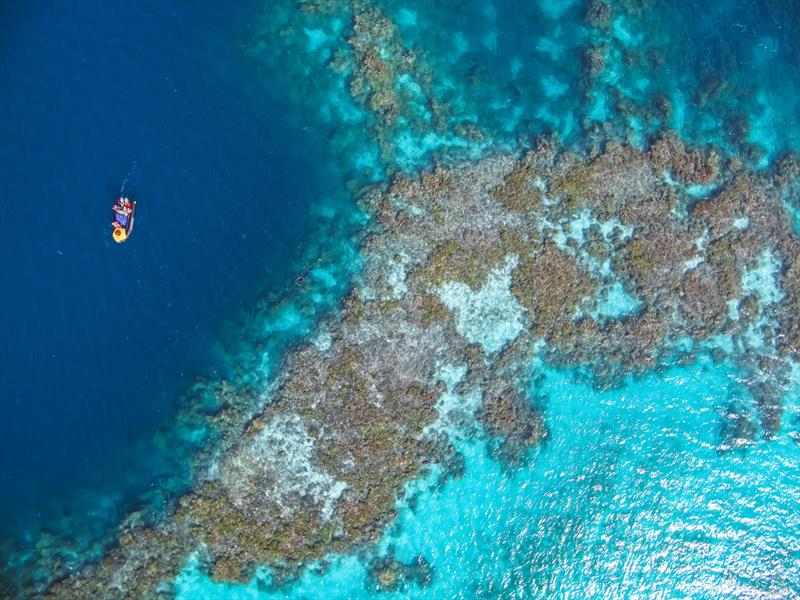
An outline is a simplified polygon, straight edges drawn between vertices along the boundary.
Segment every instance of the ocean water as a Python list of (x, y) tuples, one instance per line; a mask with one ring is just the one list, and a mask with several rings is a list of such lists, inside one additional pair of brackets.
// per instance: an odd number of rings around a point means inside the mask
[[(661, 125), (676, 129), (689, 141), (715, 144), (751, 156), (752, 162), (763, 167), (784, 150), (800, 146), (800, 123), (797, 88), (800, 45), (795, 34), (800, 24), (793, 2), (732, 0), (710, 3), (700, 12), (687, 2), (618, 2), (608, 33), (588, 29), (579, 22), (589, 3), (574, 0), (544, 0), (537, 2), (439, 2), (383, 0), (379, 3), (397, 22), (405, 38), (434, 65), (434, 78), (457, 118), (478, 122), (497, 138), (506, 140), (553, 131), (569, 143), (591, 146), (592, 126), (610, 120), (627, 141), (640, 144)], [(604, 45), (605, 68), (584, 99), (582, 48)], [(662, 99), (670, 103), (669, 113), (661, 115), (657, 106)], [(649, 123), (643, 122), (642, 113), (648, 113)]]
[[(170, 427), (181, 397), (197, 376), (237, 378), (228, 359), (236, 347), (224, 344), (227, 330), (245, 313), (252, 314), (259, 298), (289, 289), (315, 239), (307, 234), (334, 217), (337, 199), (329, 190), (339, 187), (323, 135), (287, 118), (286, 96), (265, 78), (254, 79), (255, 65), (244, 49), (257, 2), (239, 3), (233, 8), (214, 3), (155, 2), (117, 3), (87, 1), (47, 5), (14, 1), (1, 4), (0, 182), (3, 190), (0, 248), (0, 303), (2, 414), (0, 421), (0, 526), (4, 531), (57, 526), (60, 518), (89, 514), (87, 530), (116, 523), (128, 505), (162, 476), (174, 487), (187, 477), (188, 455), (178, 447), (181, 435), (153, 438), (154, 431)], [(118, 247), (110, 238), (111, 206), (122, 187), (138, 200), (137, 227), (129, 243)]]
[[(287, 1), (234, 4), (165, 2), (57, 4), (49, 9), (14, 3), (3, 5), (0, 174), (7, 197), (0, 219), (2, 252), (2, 508), (6, 527), (20, 529), (84, 509), (109, 526), (153, 481), (175, 493), (189, 477), (163, 455), (176, 440), (151, 435), (169, 422), (195, 374), (245, 381), (268, 376), (288, 343), (316, 333), (317, 316), (339, 300), (360, 266), (355, 247), (364, 220), (353, 205), (351, 191), (394, 170), (419, 171), (436, 160), (452, 161), (531, 142), (535, 136), (555, 132), (566, 144), (589, 149), (608, 135), (642, 146), (659, 127), (675, 128), (687, 142), (715, 144), (755, 168), (769, 168), (784, 151), (800, 149), (800, 14), (792, 2), (724, 0), (699, 11), (689, 2), (622, 2), (607, 33), (580, 24), (587, 5), (579, 0), (471, 1), (380, 0), (375, 2), (397, 25), (402, 41), (426, 62), (434, 99), (449, 106), (450, 118), (442, 131), (429, 122), (393, 131), (394, 153), (389, 161), (369, 133), (373, 118), (350, 98), (344, 75), (326, 67), (338, 51), (346, 52), (352, 14), (347, 4), (305, 18), (305, 29), (292, 28), (299, 5)], [(543, 410), (550, 437), (514, 469), (491, 458), (486, 437), (452, 432), (466, 463), (463, 476), (440, 483), (436, 470), (408, 487), (395, 522), (376, 545), (326, 559), (280, 589), (262, 568), (248, 585), (214, 584), (194, 558), (175, 581), (178, 598), (396, 598), (667, 597), (792, 597), (800, 595), (800, 370), (794, 369), (785, 397), (783, 427), (772, 440), (760, 437), (747, 449), (722, 452), (721, 418), (732, 401), (753, 405), (741, 372), (702, 354), (694, 361), (673, 364), (606, 392), (591, 388), (576, 373), (532, 365), (531, 391)], [(135, 237), (122, 249), (111, 245), (107, 227), (112, 199), (125, 179), (141, 202)], [(409, 567), (397, 591), (380, 591), (371, 570), (388, 556)], [(585, 79), (581, 52), (589, 45), (604, 46), (606, 69), (589, 86)], [(610, 292), (600, 308), (609, 315), (628, 314), (630, 298)], [(459, 136), (457, 124), (479, 125), (483, 141)], [(420, 85), (407, 78), (399, 84), (426, 102)], [(307, 272), (303, 287), (292, 284), (298, 272)]]
[[(519, 468), (509, 469), (489, 457), (485, 439), (467, 439), (458, 444), (467, 459), (463, 477), (438, 486), (435, 477), (409, 487), (408, 500), (400, 505), (398, 521), (380, 542), (375, 553), (412, 565), (422, 556), (432, 567), (428, 586), (411, 583), (395, 592), (379, 591), (367, 574), (370, 557), (336, 559), (287, 588), (270, 593), (268, 572), (256, 577), (248, 588), (213, 584), (190, 564), (179, 580), (179, 597), (280, 598), (536, 598), (573, 595), (577, 597), (790, 597), (800, 593), (800, 540), (794, 535), (800, 525), (799, 471), (800, 447), (787, 433), (745, 452), (720, 453), (719, 417), (733, 397), (746, 395), (735, 369), (703, 358), (694, 364), (630, 381), (620, 389), (601, 393), (578, 381), (569, 372), (548, 370), (533, 386), (538, 397), (544, 397), (550, 439)], [(796, 396), (789, 409), (800, 410)]]
[[(800, 411), (800, 371), (794, 370), (783, 403), (783, 427), (773, 439), (759, 438), (750, 448), (725, 452), (722, 418), (733, 401), (755, 408), (741, 371), (703, 355), (681, 365), (676, 362), (610, 391), (599, 391), (582, 382), (579, 374), (535, 365), (531, 389), (544, 411), (550, 438), (520, 466), (512, 469), (491, 458), (487, 438), (454, 434), (465, 459), (464, 475), (441, 484), (435, 468), (428, 478), (409, 484), (395, 523), (377, 545), (346, 556), (329, 556), (286, 587), (274, 588), (268, 568), (260, 570), (247, 586), (213, 583), (194, 557), (176, 582), (180, 598), (368, 598), (703, 597), (792, 597), (800, 594), (800, 492), (798, 426)], [(387, 0), (376, 3), (396, 22), (405, 43), (429, 63), (436, 99), (449, 104), (453, 121), (478, 123), (496, 147), (511, 146), (519, 138), (554, 131), (569, 144), (592, 147), (594, 123), (611, 122), (621, 138), (641, 146), (658, 127), (675, 128), (689, 143), (716, 144), (755, 168), (766, 168), (785, 151), (800, 148), (797, 13), (788, 2), (720, 2), (698, 16), (690, 3), (650, 3), (615, 19), (608, 34), (589, 30), (578, 23), (586, 5), (581, 2), (479, 2), (439, 3)], [(415, 172), (434, 158), (447, 161), (468, 156), (476, 149), (452, 137), (407, 131), (398, 134), (396, 167)], [(608, 44), (607, 70), (582, 97), (580, 50), (588, 44)], [(306, 51), (325, 59), (337, 49), (336, 26), (321, 16)], [(394, 591), (381, 590), (373, 571), (393, 558), (406, 576)], [(630, 297), (610, 290), (599, 309), (615, 318), (635, 310)], [(624, 114), (620, 98), (647, 110), (666, 97), (671, 111), (646, 123), (637, 113)]]

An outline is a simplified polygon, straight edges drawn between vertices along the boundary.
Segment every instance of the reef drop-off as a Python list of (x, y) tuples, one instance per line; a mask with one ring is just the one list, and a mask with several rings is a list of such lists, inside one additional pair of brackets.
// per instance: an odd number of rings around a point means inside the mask
[[(641, 3), (590, 2), (538, 10), (536, 23), (553, 35), (531, 42), (534, 55), (554, 62), (552, 77), (535, 78), (512, 60), (507, 71), (481, 66), (496, 59), (497, 40), (488, 34), (472, 45), (455, 35), (446, 52), (414, 29), (425, 13), (356, 0), (279, 5), (252, 48), (255, 56), (286, 66), (287, 94), (331, 134), (346, 185), (365, 217), (358, 235), (358, 268), (338, 311), (312, 324), (263, 378), (252, 378), (246, 387), (208, 385), (214, 408), (207, 417), (217, 436), (199, 452), (192, 489), (175, 500), (173, 513), (153, 524), (131, 514), (103, 557), (69, 573), (59, 564), (34, 592), (56, 597), (146, 596), (178, 592), (188, 566), (213, 582), (247, 584), (270, 576), (263, 593), (281, 589), (330, 557), (378, 548), (363, 585), (387, 592), (427, 587), (441, 575), (426, 556), (397, 558), (381, 544), (415, 498), (412, 481), (434, 479), (434, 489), (470, 479), (480, 439), (493, 464), (512, 477), (534, 462), (540, 448), (572, 434), (548, 416), (556, 394), (546, 374), (564, 371), (598, 396), (627, 388), (679, 367), (706, 363), (734, 370), (744, 383), (715, 418), (713, 452), (733, 458), (795, 430), (796, 413), (786, 414), (786, 398), (797, 391), (800, 344), (800, 248), (795, 220), (799, 169), (794, 156), (748, 141), (747, 132), (703, 141), (672, 93), (654, 94), (635, 76), (663, 65), (665, 48), (646, 47)], [(707, 112), (721, 111), (728, 99), (709, 81), (701, 103)], [(575, 17), (575, 37), (554, 42), (557, 18)], [(453, 63), (460, 80), (449, 79), (444, 66)], [(583, 417), (604, 413), (600, 400)], [(257, 351), (244, 360), (249, 369), (258, 364)], [(497, 19), (497, 10), (484, 10), (481, 19)], [(563, 59), (579, 49), (583, 62)], [(318, 281), (326, 281), (326, 271), (311, 269)]]

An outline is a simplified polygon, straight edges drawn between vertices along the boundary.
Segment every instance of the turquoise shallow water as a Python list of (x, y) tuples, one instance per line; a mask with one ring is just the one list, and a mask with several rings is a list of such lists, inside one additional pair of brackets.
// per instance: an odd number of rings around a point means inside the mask
[[(687, 366), (674, 365), (604, 393), (581, 382), (577, 373), (536, 368), (542, 377), (530, 383), (535, 397), (541, 400), (550, 437), (521, 467), (511, 469), (490, 458), (488, 441), (479, 434), (461, 435), (457, 444), (465, 459), (464, 475), (441, 485), (436, 475), (409, 485), (395, 524), (376, 546), (350, 556), (331, 557), (285, 588), (275, 589), (265, 569), (247, 587), (212, 583), (192, 560), (177, 581), (179, 597), (270, 598), (413, 598), (650, 597), (791, 597), (800, 593), (800, 481), (798, 431), (800, 385), (796, 369), (786, 395), (783, 427), (774, 440), (759, 439), (749, 448), (723, 452), (723, 416), (732, 402), (744, 403), (754, 415), (755, 405), (737, 368), (704, 357)], [(606, 120), (618, 136), (640, 145), (661, 126), (676, 128), (689, 142), (714, 143), (756, 167), (766, 167), (785, 150), (799, 147), (796, 15), (787, 3), (722, 2), (696, 19), (689, 4), (656, 3), (650, 9), (616, 18), (609, 32), (599, 33), (578, 24), (585, 7), (581, 2), (472, 2), (453, 5), (387, 0), (378, 3), (397, 24), (404, 41), (432, 65), (433, 93), (453, 110), (453, 122), (471, 120), (490, 133), (493, 145), (511, 145), (522, 137), (554, 131), (571, 144), (592, 146), (592, 125)], [(463, 141), (402, 133), (397, 137), (397, 166), (414, 171), (431, 159), (469, 156), (480, 149)], [(413, 567), (421, 557), (428, 568), (408, 570), (409, 579), (393, 592), (379, 591), (369, 568), (388, 556)], [(337, 25), (323, 16), (315, 22), (306, 52), (322, 63), (338, 48)], [(580, 49), (588, 44), (607, 44), (607, 70), (589, 89), (583, 88)], [(651, 111), (650, 123), (620, 109), (627, 103)], [(671, 112), (653, 117), (653, 105), (668, 98)], [(368, 143), (356, 144), (349, 156), (374, 152)], [(342, 106), (331, 92), (319, 102)]]
[[(746, 396), (735, 369), (703, 359), (688, 367), (677, 367), (633, 381), (618, 390), (599, 392), (575, 380), (571, 373), (549, 370), (535, 389), (544, 396), (550, 439), (522, 468), (509, 470), (489, 457), (484, 440), (475, 437), (459, 444), (466, 457), (465, 475), (442, 486), (412, 484), (413, 509), (405, 502), (395, 525), (379, 544), (380, 553), (392, 548), (396, 559), (410, 564), (421, 554), (432, 566), (431, 584), (425, 588), (412, 584), (397, 593), (377, 592), (372, 586), (363, 558), (333, 559), (324, 576), (311, 572), (288, 589), (269, 594), (268, 575), (246, 587), (217, 586), (189, 567), (180, 580), (179, 597), (348, 598), (394, 597), (439, 598), (521, 598), (572, 595), (579, 597), (759, 597), (789, 597), (800, 593), (800, 488), (800, 447), (787, 429), (769, 443), (760, 443), (746, 452), (720, 453), (720, 415), (732, 398)], [(788, 408), (796, 415), (799, 407), (795, 397)]]

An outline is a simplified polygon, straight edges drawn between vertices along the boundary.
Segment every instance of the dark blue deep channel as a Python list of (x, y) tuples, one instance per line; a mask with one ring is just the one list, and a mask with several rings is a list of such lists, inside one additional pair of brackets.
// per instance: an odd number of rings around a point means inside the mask
[[(0, 499), (0, 528), (16, 528), (43, 520), (65, 502), (73, 503), (78, 490), (106, 489), (117, 501), (140, 483), (127, 474), (132, 448), (170, 418), (182, 390), (199, 374), (213, 373), (220, 357), (215, 356), (215, 335), (228, 316), (253, 299), (253, 289), (291, 281), (286, 265), (298, 256), (308, 222), (308, 206), (323, 193), (322, 141), (288, 123), (286, 111), (246, 55), (249, 28), (259, 3), (161, 0), (35, 2), (0, 0)], [(112, 203), (127, 177), (127, 190), (138, 199), (136, 231), (121, 247), (111, 240)]]

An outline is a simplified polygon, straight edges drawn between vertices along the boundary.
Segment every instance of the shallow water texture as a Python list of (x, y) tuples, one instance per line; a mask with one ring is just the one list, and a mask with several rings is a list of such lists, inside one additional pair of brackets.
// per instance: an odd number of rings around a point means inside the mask
[[(645, 377), (614, 391), (598, 392), (576, 381), (573, 373), (550, 371), (536, 392), (546, 395), (545, 412), (550, 438), (521, 468), (510, 470), (490, 458), (482, 438), (459, 443), (467, 461), (464, 476), (441, 487), (414, 483), (396, 522), (373, 553), (330, 560), (281, 591), (271, 591), (269, 572), (262, 572), (247, 586), (213, 584), (192, 561), (178, 580), (179, 597), (399, 598), (548, 597), (569, 593), (579, 597), (662, 597), (793, 596), (800, 593), (800, 447), (791, 435), (798, 410), (796, 385), (787, 399), (784, 427), (772, 441), (761, 440), (744, 451), (720, 452), (721, 417), (733, 399), (749, 397), (735, 368), (705, 360)], [(423, 48), (454, 113), (478, 123), (498, 141), (555, 128), (563, 139), (580, 144), (592, 123), (612, 119), (632, 143), (641, 143), (649, 131), (635, 115), (615, 115), (609, 105), (612, 93), (642, 105), (661, 95), (671, 100), (671, 113), (653, 121), (677, 129), (688, 141), (718, 143), (762, 168), (785, 149), (798, 147), (797, 16), (786, 3), (720, 2), (713, 9), (687, 20), (688, 4), (661, 3), (637, 24), (619, 17), (604, 40), (611, 46), (608, 69), (591, 93), (589, 106), (580, 106), (577, 49), (596, 36), (575, 23), (585, 8), (581, 2), (470, 2), (446, 7), (438, 2), (378, 2), (398, 25), (404, 39)], [(431, 567), (428, 587), (409, 581), (394, 591), (379, 591), (369, 572), (371, 558), (391, 553), (397, 561), (413, 564), (420, 555)], [(413, 170), (430, 155), (448, 145), (439, 138), (398, 138), (398, 163)], [(623, 66), (625, 49), (645, 52), (657, 47), (664, 63)], [(728, 126), (738, 118), (751, 124), (735, 140)], [(310, 45), (310, 52), (324, 51), (325, 36)], [(784, 75), (779, 81), (767, 74), (770, 68)]]
[(189, 567), (180, 580), (179, 597), (274, 598), (362, 598), (379, 597), (460, 598), (488, 597), (521, 598), (573, 594), (577, 597), (626, 597), (639, 594), (651, 597), (760, 597), (789, 597), (800, 593), (800, 482), (800, 447), (786, 432), (768, 444), (760, 444), (745, 453), (719, 453), (719, 416), (732, 398), (743, 393), (735, 371), (705, 359), (692, 366), (651, 375), (613, 391), (597, 392), (575, 381), (569, 372), (549, 371), (537, 390), (548, 395), (546, 415), (552, 438), (519, 470), (508, 470), (488, 457), (484, 444), (476, 439), (460, 446), (466, 457), (466, 474), (441, 488), (421, 486), (413, 508), (403, 507), (396, 524), (380, 543), (381, 549), (393, 548), (396, 559), (409, 564), (421, 554), (433, 567), (432, 583), (426, 589), (415, 585), (394, 593), (372, 590), (365, 566), (354, 559), (334, 560), (325, 575), (308, 574), (288, 590), (267, 594), (268, 575), (245, 588), (215, 585)]
[[(616, 11), (607, 31), (591, 30), (579, 23), (589, 3), (575, 0), (436, 2), (421, 0), (381, 0), (376, 3), (395, 19), (405, 39), (423, 49), (434, 67), (443, 98), (454, 103), (458, 117), (477, 122), (500, 139), (552, 130), (565, 140), (580, 143), (593, 126), (610, 119), (633, 143), (640, 143), (659, 125), (679, 130), (686, 139), (728, 147), (746, 145), (754, 160), (763, 167), (784, 149), (800, 147), (800, 96), (798, 90), (800, 47), (800, 15), (792, 1), (726, 0), (704, 3), (700, 12), (689, 2), (649, 2), (643, 10)], [(604, 67), (589, 91), (586, 103), (581, 96), (583, 48), (593, 46), (603, 49)], [(635, 7), (636, 2), (610, 2), (618, 7)]]
[[(577, 0), (385, 0), (346, 3), (295, 26), (296, 4), (286, 1), (248, 4), (219, 31), (211, 3), (140, 3), (120, 17), (105, 3), (63, 4), (46, 16), (22, 3), (0, 6), (0, 67), (15, 76), (2, 95), (0, 180), (15, 203), (0, 215), (2, 231), (33, 231), (43, 218), (60, 221), (56, 233), (34, 245), (32, 235), (0, 237), (2, 256), (2, 485), (3, 527), (27, 533), (68, 514), (61, 527), (85, 544), (60, 548), (67, 561), (99, 555), (98, 540), (115, 528), (129, 501), (158, 477), (167, 478), (171, 497), (186, 484), (188, 459), (163, 460), (175, 438), (152, 434), (178, 406), (177, 398), (196, 371), (253, 382), (271, 373), (288, 342), (307, 336), (324, 345), (316, 317), (339, 300), (360, 264), (351, 233), (363, 224), (350, 192), (391, 172), (420, 172), (437, 159), (449, 162), (530, 146), (537, 135), (553, 133), (567, 146), (587, 150), (611, 137), (642, 147), (656, 130), (673, 129), (688, 143), (713, 144), (751, 169), (769, 169), (784, 151), (800, 149), (800, 14), (793, 2), (720, 0), (698, 8), (690, 2), (622, 2), (606, 30), (588, 27), (583, 19), (588, 3)], [(315, 598), (800, 597), (800, 368), (787, 376), (781, 426), (769, 440), (759, 431), (739, 447), (722, 448), (733, 436), (723, 429), (730, 406), (746, 407), (737, 418), (759, 413), (742, 371), (702, 354), (602, 392), (584, 382), (580, 373), (535, 364), (529, 391), (543, 412), (548, 438), (513, 467), (494, 459), (482, 427), (471, 420), (451, 438), (465, 459), (460, 477), (442, 479), (435, 465), (397, 501), (398, 516), (377, 544), (316, 563), (288, 584), (275, 583), (265, 566), (246, 585), (212, 582), (199, 548), (173, 583), (179, 599)], [(395, 23), (403, 45), (416, 51), (423, 75), (398, 74), (395, 90), (413, 110), (382, 130), (374, 114), (350, 97), (347, 72), (327, 66), (346, 45), (355, 5), (373, 4)], [(515, 302), (492, 304), (491, 316), (469, 308), (491, 292), (456, 283), (442, 289), (442, 301), (459, 313), (460, 335), (494, 353), (519, 334), (521, 309)], [(110, 200), (130, 172), (142, 202), (137, 232), (126, 248), (110, 247), (105, 229)], [(121, 352), (106, 336), (113, 322), (129, 330), (123, 350), (140, 378), (112, 398), (104, 391)], [(76, 50), (73, 7), (81, 7), (109, 37)], [(622, 289), (609, 289), (595, 314), (620, 319), (640, 308)], [(138, 58), (131, 73), (118, 76), (112, 46), (122, 43)], [(604, 68), (588, 79), (584, 49), (602, 48)], [(235, 343), (222, 352), (216, 330), (226, 314), (240, 317), (225, 330)], [(769, 271), (746, 284), (768, 297)], [(174, 435), (202, 447), (205, 428)], [(55, 109), (48, 93), (69, 87), (73, 93)], [(446, 406), (474, 405), (476, 400), (449, 393)], [(80, 198), (79, 215), (61, 208), (66, 196)], [(118, 320), (119, 289), (128, 289), (125, 319)], [(293, 289), (256, 302), (254, 290)], [(443, 123), (433, 124), (432, 103), (447, 107)], [(9, 570), (28, 559), (29, 534)], [(316, 267), (307, 269), (300, 256), (312, 246)], [(69, 59), (38, 77), (53, 56)], [(149, 40), (159, 55), (133, 53)], [(46, 212), (32, 198), (60, 201)], [(22, 43), (31, 37), (45, 40), (40, 50)], [(700, 198), (714, 191), (697, 185), (690, 192)], [(24, 36), (9, 28), (19, 18)], [(497, 287), (508, 288), (501, 269)]]

